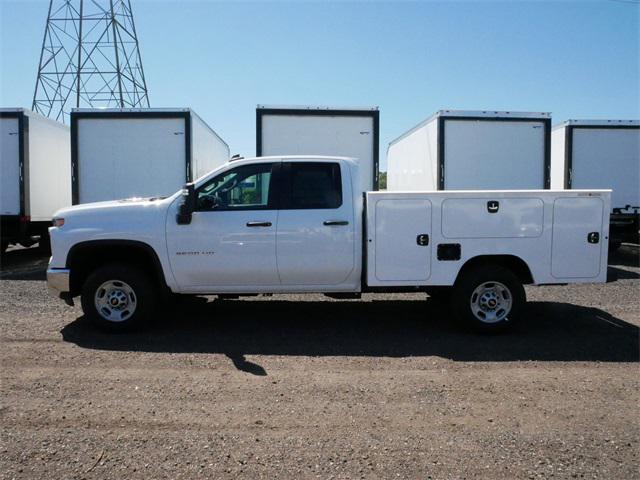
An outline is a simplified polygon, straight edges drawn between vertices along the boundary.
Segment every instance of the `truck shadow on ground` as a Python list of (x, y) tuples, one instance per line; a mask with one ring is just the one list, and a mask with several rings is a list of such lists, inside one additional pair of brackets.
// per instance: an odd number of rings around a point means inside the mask
[(46, 270), (50, 254), (36, 246), (28, 248), (15, 247), (3, 253), (0, 257), (0, 279), (7, 280), (34, 280), (41, 281), (46, 279)]
[(218, 300), (206, 303), (205, 299), (194, 299), (172, 314), (168, 314), (147, 332), (126, 334), (111, 334), (99, 332), (81, 317), (61, 330), (63, 339), (84, 348), (103, 350), (179, 353), (225, 353), (238, 369), (257, 375), (267, 374), (263, 368), (246, 360), (245, 355), (326, 356), (369, 356), (392, 357), (437, 356), (457, 361), (573, 361), (640, 362), (639, 328), (612, 316), (602, 310), (555, 302), (529, 302), (525, 318), (508, 333), (493, 335), (476, 334), (450, 320), (450, 309), (433, 301), (428, 301), (316, 302)]
[(628, 279), (635, 279), (640, 278), (640, 274), (638, 272), (628, 269), (632, 268), (636, 269), (640, 267), (640, 247), (636, 245), (628, 245), (626, 244), (621, 246), (618, 250), (610, 254), (608, 261), (609, 266), (608, 271), (608, 281), (612, 281)]

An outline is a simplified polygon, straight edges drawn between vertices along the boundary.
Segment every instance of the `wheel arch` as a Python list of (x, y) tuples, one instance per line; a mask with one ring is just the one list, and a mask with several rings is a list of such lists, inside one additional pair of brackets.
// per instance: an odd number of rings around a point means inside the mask
[(497, 265), (508, 269), (514, 273), (523, 284), (534, 284), (533, 276), (527, 263), (521, 258), (515, 255), (480, 255), (467, 260), (460, 269), (456, 278), (456, 282), (467, 272), (476, 268), (487, 265)]
[(108, 263), (119, 262), (139, 267), (148, 272), (159, 288), (163, 290), (169, 289), (159, 257), (153, 247), (145, 242), (133, 240), (89, 240), (77, 244), (72, 247), (67, 255), (66, 266), (71, 271), (70, 286), (72, 295), (79, 294), (88, 275), (97, 268)]

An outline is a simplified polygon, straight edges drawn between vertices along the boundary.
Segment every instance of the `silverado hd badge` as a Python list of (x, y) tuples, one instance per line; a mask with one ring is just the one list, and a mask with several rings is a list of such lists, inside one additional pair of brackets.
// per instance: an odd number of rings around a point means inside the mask
[(183, 251), (179, 252), (176, 252), (176, 255), (212, 255), (216, 252), (212, 251)]

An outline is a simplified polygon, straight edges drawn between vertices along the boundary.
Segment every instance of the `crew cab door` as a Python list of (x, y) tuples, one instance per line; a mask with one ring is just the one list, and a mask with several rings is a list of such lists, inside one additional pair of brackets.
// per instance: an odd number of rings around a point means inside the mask
[(350, 174), (349, 170), (341, 171), (341, 163), (325, 161), (321, 162), (295, 161), (282, 163), (282, 181), (280, 185), (281, 192), (277, 236), (277, 257), (278, 271), (282, 286), (292, 286), (294, 290), (302, 289), (306, 286), (335, 286), (347, 282), (355, 267), (355, 223)]
[[(167, 247), (173, 273), (181, 290), (210, 292), (223, 291), (250, 291), (252, 286), (259, 287), (279, 285), (276, 263), (276, 230), (278, 213), (275, 207), (275, 198), (272, 186), (274, 177), (280, 166), (279, 162), (244, 165), (224, 171), (196, 189), (196, 210), (192, 215), (191, 223), (186, 225), (176, 224), (177, 205), (167, 219)], [(178, 199), (176, 205), (183, 201)]]

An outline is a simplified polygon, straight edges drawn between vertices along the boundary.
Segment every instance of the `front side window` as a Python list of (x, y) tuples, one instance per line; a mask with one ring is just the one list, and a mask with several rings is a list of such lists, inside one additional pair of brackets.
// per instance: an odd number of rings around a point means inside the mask
[(269, 208), (269, 193), (272, 168), (272, 163), (241, 166), (223, 173), (210, 180), (197, 190), (197, 210), (202, 211), (220, 210), (224, 211), (243, 210), (265, 209)]
[(293, 163), (287, 164), (290, 196), (285, 204), (285, 208), (292, 209), (332, 209), (339, 208), (342, 204), (342, 190), (340, 168), (339, 164), (323, 162), (305, 163)]

